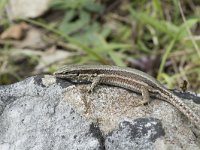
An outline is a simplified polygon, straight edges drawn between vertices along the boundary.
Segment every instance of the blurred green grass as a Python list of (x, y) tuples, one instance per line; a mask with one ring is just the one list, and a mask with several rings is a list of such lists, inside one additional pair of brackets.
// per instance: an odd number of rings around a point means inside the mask
[[(196, 1), (191, 1), (189, 2), (185, 0), (181, 1), (181, 8), (179, 6), (179, 0), (167, 1), (156, 0), (148, 1), (142, 0), (127, 1), (117, 1), (105, 0), (101, 1), (93, 0), (81, 0), (77, 1), (71, 0), (53, 0), (50, 6), (52, 12), (62, 11), (62, 16), (51, 20), (45, 18), (44, 16), (36, 19), (19, 19), (17, 22), (25, 21), (30, 24), (48, 32), (54, 35), (62, 41), (69, 43), (75, 47), (77, 51), (81, 50), (85, 54), (70, 60), (63, 61), (59, 64), (72, 63), (96, 63), (134, 67), (144, 71), (150, 73), (170, 88), (176, 87), (181, 81), (186, 80), (190, 83), (192, 89), (200, 91), (200, 55), (198, 35), (200, 32), (199, 20), (200, 10), (200, 2)], [(0, 25), (4, 30), (9, 21), (7, 18), (5, 18)], [(0, 8), (5, 5), (5, 0), (0, 3)], [(181, 14), (181, 10), (182, 9), (185, 16), (185, 21)], [(193, 34), (193, 38), (189, 36)]]

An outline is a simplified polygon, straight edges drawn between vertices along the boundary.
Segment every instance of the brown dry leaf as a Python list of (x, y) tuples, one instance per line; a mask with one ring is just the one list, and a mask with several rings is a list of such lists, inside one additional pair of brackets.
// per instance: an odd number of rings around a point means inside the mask
[(38, 49), (42, 49), (46, 47), (48, 43), (45, 42), (42, 37), (43, 35), (42, 36), (42, 31), (35, 28), (30, 28), (27, 32), (27, 34), (24, 40), (20, 43), (18, 43), (20, 44), (16, 46), (19, 48), (23, 48)]
[(44, 52), (42, 52), (40, 56), (40, 60), (39, 63), (35, 69), (34, 73), (36, 74), (41, 72), (42, 69), (43, 72), (47, 71), (48, 67), (46, 66), (49, 66), (59, 61), (61, 61), (65, 59), (67, 59), (72, 56), (76, 54), (74, 52), (70, 52), (59, 49), (55, 49), (57, 48), (54, 46), (52, 47), (51, 47)]
[(17, 40), (21, 39), (24, 35), (24, 33), (29, 27), (26, 23), (22, 22), (23, 23), (16, 24), (11, 26), (1, 34), (0, 38), (3, 39), (13, 39)]
[(12, 57), (21, 56), (29, 56), (29, 58), (38, 59), (38, 62), (33, 72), (30, 73), (35, 74), (41, 74), (43, 72), (48, 72), (49, 66), (51, 66), (51, 65), (61, 61), (64, 60), (69, 59), (69, 57), (76, 55), (74, 52), (70, 52), (59, 49), (55, 49), (57, 48), (54, 46), (44, 51), (36, 51), (32, 49), (15, 49), (17, 48), (12, 49)]

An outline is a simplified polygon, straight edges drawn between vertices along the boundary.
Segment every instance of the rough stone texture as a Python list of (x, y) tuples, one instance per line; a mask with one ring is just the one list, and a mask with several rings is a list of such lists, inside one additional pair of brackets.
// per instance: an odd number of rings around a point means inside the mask
[[(192, 131), (191, 125), (187, 118), (171, 105), (165, 102), (158, 100), (154, 100), (147, 105), (135, 107), (135, 101), (141, 100), (141, 96), (121, 88), (106, 86), (98, 86), (93, 93), (87, 93), (88, 84), (74, 84), (67, 81), (55, 78), (51, 76), (35, 76), (14, 84), (6, 86), (0, 86), (0, 150), (23, 150), (27, 149), (36, 150), (64, 150), (68, 149), (73, 150), (90, 150), (98, 149), (102, 150), (107, 149), (111, 150), (115, 149), (119, 150), (140, 149), (148, 149), (152, 150), (157, 149), (199, 149), (199, 140)], [(199, 99), (197, 98), (194, 103), (192, 100), (184, 100), (190, 107), (200, 115)]]
[[(109, 150), (116, 149), (125, 149), (123, 148), (130, 149), (154, 149), (153, 142), (154, 144), (155, 140), (160, 138), (165, 135), (164, 130), (161, 123), (158, 119), (152, 118), (142, 118), (134, 120), (134, 123), (128, 122), (130, 121), (125, 121), (121, 123), (118, 130), (116, 131), (111, 132), (107, 137), (106, 140), (107, 149), (111, 149)], [(129, 138), (126, 137), (128, 136)]]

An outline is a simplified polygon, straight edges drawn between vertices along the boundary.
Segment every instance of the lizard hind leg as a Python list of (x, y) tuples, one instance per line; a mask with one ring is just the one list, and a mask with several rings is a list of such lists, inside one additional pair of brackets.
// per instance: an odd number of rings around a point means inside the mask
[(141, 105), (149, 104), (150, 100), (150, 95), (148, 90), (144, 87), (141, 88), (142, 98)]
[(136, 97), (134, 97), (134, 101), (132, 101), (132, 106), (137, 107), (142, 105), (149, 104), (150, 100), (149, 93), (147, 89), (143, 87), (140, 89), (140, 90), (142, 94), (142, 96)]

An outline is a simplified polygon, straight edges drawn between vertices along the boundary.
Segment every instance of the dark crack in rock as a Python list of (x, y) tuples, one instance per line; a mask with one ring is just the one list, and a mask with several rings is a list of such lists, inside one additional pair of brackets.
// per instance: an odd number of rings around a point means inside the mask
[(156, 139), (164, 136), (165, 135), (164, 130), (161, 123), (158, 119), (152, 118), (140, 118), (135, 120), (133, 121), (135, 122), (123, 121), (121, 124), (120, 122), (119, 129), (115, 131), (114, 131), (107, 136), (106, 145), (110, 145), (106, 147), (108, 148), (106, 149), (121, 149), (125, 147), (127, 147), (127, 149), (139, 149), (143, 150), (150, 149), (154, 149), (153, 141), (154, 143)]

